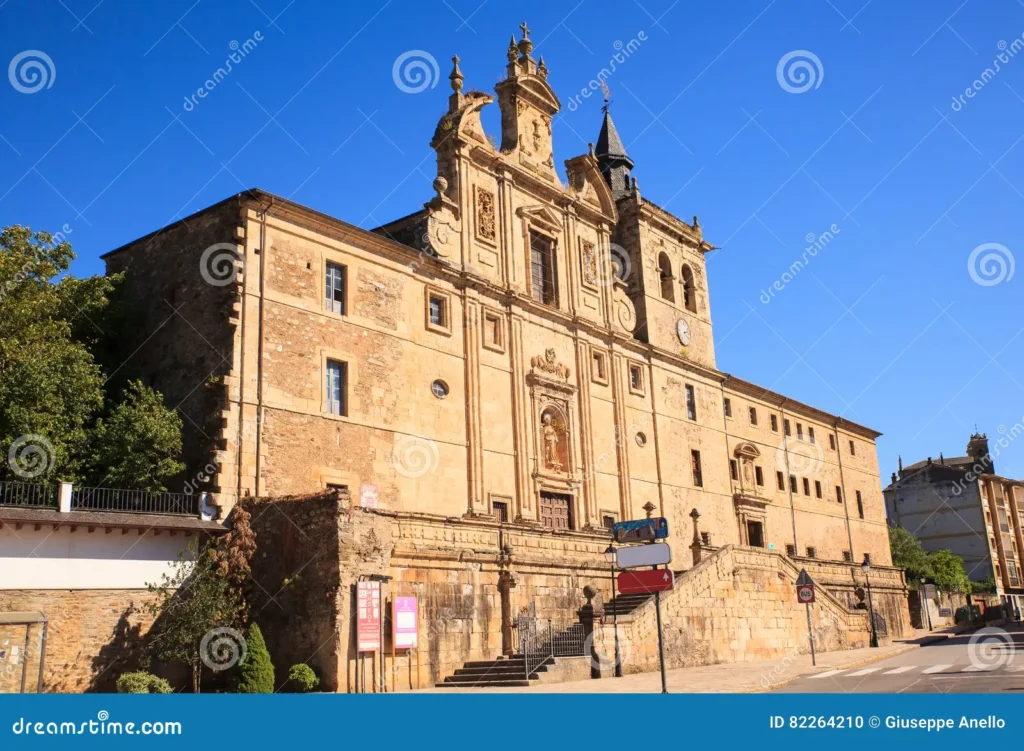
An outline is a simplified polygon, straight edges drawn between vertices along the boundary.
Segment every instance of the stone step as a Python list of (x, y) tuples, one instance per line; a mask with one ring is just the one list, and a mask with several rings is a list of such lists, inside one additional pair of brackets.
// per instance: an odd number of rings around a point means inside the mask
[[(522, 663), (517, 664), (513, 663), (495, 663), (487, 666), (481, 665), (470, 667), (464, 667), (456, 670), (453, 675), (488, 675), (523, 674), (526, 666)], [(534, 672), (541, 671), (546, 671), (546, 666), (542, 665)]]
[(484, 681), (475, 683), (469, 682), (449, 682), (447, 678), (445, 682), (436, 683), (434, 687), (441, 688), (485, 688), (508, 687), (527, 687), (535, 683), (524, 679), (520, 680)]

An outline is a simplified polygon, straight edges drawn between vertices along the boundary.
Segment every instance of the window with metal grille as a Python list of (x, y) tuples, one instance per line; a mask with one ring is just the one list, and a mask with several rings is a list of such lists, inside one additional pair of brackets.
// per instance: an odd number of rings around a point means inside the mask
[(685, 391), (687, 414), (688, 419), (693, 420), (697, 420), (697, 411), (696, 407), (694, 387), (687, 384), (685, 387)]
[(329, 414), (342, 415), (347, 415), (346, 393), (347, 363), (333, 360), (327, 360), (325, 374), (325, 400), (326, 410)]
[(610, 515), (603, 515), (602, 521), (604, 528), (611, 532), (616, 522), (614, 516)]
[(494, 501), (492, 504), (492, 510), (498, 521), (502, 523), (508, 522), (508, 506), (507, 502), (502, 502)]
[(855, 491), (856, 499), (858, 514), (861, 519), (864, 519), (864, 511), (862, 495), (860, 490)]
[(852, 562), (853, 558), (852, 556), (852, 552), (848, 550), (844, 550), (842, 553), (842, 557), (844, 562)]
[(817, 552), (815, 547), (806, 547), (806, 556), (809, 558), (817, 558)]
[(694, 486), (698, 487), (703, 487), (701, 460), (701, 456), (699, 450), (691, 450), (691, 461)]
[(345, 266), (333, 263), (327, 263), (325, 271), (325, 308), (329, 311), (342, 315), (346, 315), (346, 286), (347, 270)]
[(536, 301), (557, 307), (556, 267), (555, 262), (554, 243), (552, 239), (535, 231), (530, 232), (531, 295)]
[(786, 544), (785, 548), (786, 552), (786, 555), (791, 557), (796, 556), (796, 547), (791, 544)]

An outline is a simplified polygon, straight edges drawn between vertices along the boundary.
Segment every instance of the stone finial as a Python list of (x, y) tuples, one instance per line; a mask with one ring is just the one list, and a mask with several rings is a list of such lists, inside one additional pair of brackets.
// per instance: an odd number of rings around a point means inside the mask
[(507, 56), (509, 63), (514, 63), (517, 61), (519, 54), (518, 48), (513, 34), (510, 39), (510, 43), (507, 52)]
[(522, 59), (530, 60), (530, 54), (534, 47), (533, 43), (529, 38), (529, 30), (525, 21), (519, 27), (523, 35), (523, 37), (518, 44), (518, 50)]
[(696, 508), (693, 508), (689, 515), (693, 522), (693, 543), (699, 544), (701, 539), (698, 526), (698, 521), (700, 517), (700, 514)]
[(436, 191), (438, 197), (442, 197), (447, 190), (449, 185), (447, 179), (442, 175), (438, 175), (434, 180), (432, 184), (433, 189)]
[(646, 518), (651, 518), (653, 513), (656, 509), (656, 506), (652, 502), (648, 501), (642, 508), (646, 514)]
[(460, 94), (462, 90), (464, 82), (464, 77), (459, 67), (460, 57), (456, 55), (452, 57), (453, 68), (449, 78), (451, 82), (451, 88), (455, 93)]
[(544, 61), (543, 55), (539, 60), (538, 66), (537, 70), (538, 74), (541, 78), (546, 80), (548, 73), (548, 69)]

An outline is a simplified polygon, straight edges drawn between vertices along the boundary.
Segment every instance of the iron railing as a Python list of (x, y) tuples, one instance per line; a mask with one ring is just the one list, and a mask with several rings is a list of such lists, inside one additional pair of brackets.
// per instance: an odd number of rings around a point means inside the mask
[(518, 651), (524, 658), (525, 679), (529, 680), (532, 674), (549, 660), (556, 657), (581, 656), (586, 655), (585, 646), (586, 636), (583, 623), (552, 619), (541, 619), (530, 616), (518, 616), (516, 623), (516, 630), (518, 641)]
[(72, 491), (71, 510), (106, 511), (188, 516), (199, 516), (199, 496), (195, 494), (163, 493), (140, 490), (131, 490), (108, 488), (76, 488)]
[(0, 506), (47, 508), (58, 508), (59, 492), (59, 486), (39, 483), (29, 483), (6, 481), (0, 483)]

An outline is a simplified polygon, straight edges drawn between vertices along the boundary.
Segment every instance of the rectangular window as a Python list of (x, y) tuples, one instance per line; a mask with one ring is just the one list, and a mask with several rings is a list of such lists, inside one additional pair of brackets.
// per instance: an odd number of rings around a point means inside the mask
[(592, 351), (592, 371), (591, 376), (592, 380), (602, 384), (607, 384), (608, 380), (607, 377), (606, 362), (607, 364), (605, 353), (597, 351)]
[(805, 477), (806, 478), (802, 478), (803, 492), (805, 496), (810, 496), (810, 484), (809, 479)]
[(801, 441), (805, 439), (804, 438), (803, 428), (802, 423), (796, 422), (797, 439)]
[(779, 491), (785, 490), (785, 480), (783, 472), (777, 470), (776, 475), (777, 483), (777, 487)]
[(500, 523), (504, 523), (508, 522), (508, 502), (502, 502), (494, 501), (492, 504), (492, 511), (496, 518)]
[(822, 489), (821, 482), (816, 480), (814, 484), (815, 486), (815, 497), (821, 500), (822, 496)]
[(738, 481), (738, 470), (737, 461), (734, 459), (730, 461), (730, 473), (732, 481)]
[(830, 450), (835, 450), (836, 448), (835, 437), (834, 435), (830, 433), (829, 436), (829, 444)]
[(1011, 587), (1018, 587), (1019, 585), (1018, 571), (1016, 563), (1008, 560), (1006, 563), (1009, 582)]
[(808, 439), (811, 444), (815, 444), (816, 442), (815, 435), (813, 427), (808, 427)]
[(629, 378), (630, 388), (632, 392), (643, 395), (644, 391), (644, 386), (643, 369), (641, 365), (631, 363), (629, 366)]
[(795, 475), (790, 475), (789, 479), (790, 489), (791, 493), (798, 493), (798, 484), (797, 479)]
[(763, 472), (761, 466), (755, 466), (755, 481), (758, 486), (763, 486), (764, 484)]
[(862, 496), (861, 491), (857, 490), (856, 492), (856, 498), (858, 514), (861, 519), (865, 518), (864, 514), (864, 510)]
[(817, 558), (817, 552), (815, 547), (807, 547), (806, 554), (808, 558)]
[(325, 269), (325, 308), (329, 311), (342, 315), (346, 315), (346, 287), (347, 271), (346, 267), (339, 264), (328, 262)]
[(848, 550), (844, 550), (842, 553), (842, 557), (844, 562), (852, 562), (853, 558), (852, 556), (852, 552)]
[(688, 419), (693, 420), (697, 420), (697, 415), (695, 398), (694, 387), (688, 384), (685, 387), (685, 391), (687, 415)]
[(535, 231), (530, 231), (531, 296), (537, 301), (547, 305), (557, 306), (556, 268), (555, 263), (554, 243), (552, 239)]
[(841, 486), (837, 485), (835, 487), (836, 499), (838, 503), (843, 503), (842, 490)]
[(796, 547), (791, 544), (786, 544), (785, 548), (786, 552), (786, 555), (792, 557), (796, 556)]
[(328, 360), (326, 364), (325, 379), (325, 404), (327, 413), (337, 415), (347, 416), (346, 392), (347, 364), (343, 362), (332, 360)]
[(850, 452), (851, 456), (856, 456), (855, 444), (853, 440), (849, 441)]
[(751, 426), (757, 426), (757, 412), (755, 407), (749, 407), (749, 418)]
[(607, 515), (603, 515), (602, 520), (603, 527), (610, 532), (611, 532), (616, 522), (614, 516), (605, 514)]
[(429, 320), (432, 325), (442, 328), (447, 328), (447, 321), (448, 317), (446, 307), (446, 300), (439, 296), (429, 295)]
[(729, 398), (725, 398), (723, 402), (723, 408), (725, 417), (730, 418), (732, 417), (732, 413), (731, 402)]
[(701, 460), (700, 452), (697, 450), (691, 450), (691, 461), (694, 487), (703, 487)]
[(770, 414), (770, 420), (771, 430), (774, 432), (778, 432), (778, 417), (774, 414)]
[(783, 420), (784, 433), (787, 437), (791, 435), (791, 429), (790, 422), (787, 418)]
[(872, 562), (871, 559), (871, 555), (869, 552), (865, 552), (863, 561), (869, 564)]

